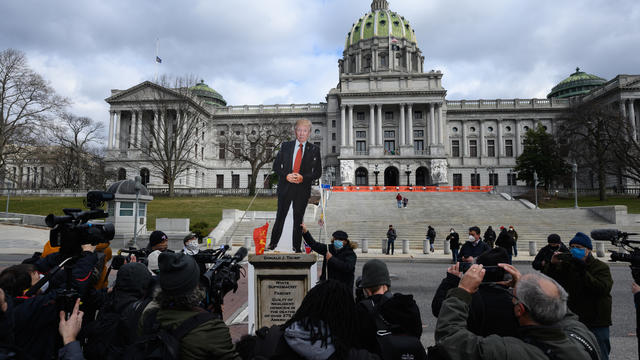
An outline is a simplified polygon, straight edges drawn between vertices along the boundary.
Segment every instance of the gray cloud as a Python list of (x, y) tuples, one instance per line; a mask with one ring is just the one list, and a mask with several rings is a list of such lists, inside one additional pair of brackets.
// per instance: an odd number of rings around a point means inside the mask
[[(230, 104), (263, 103), (319, 102), (338, 81), (337, 62), (342, 53), (346, 35), (352, 23), (369, 11), (370, 1), (311, 0), (163, 1), (62, 1), (48, 2), (25, 0), (2, 2), (3, 20), (0, 24), (0, 48), (16, 48), (26, 52), (33, 67), (49, 80), (59, 92), (73, 99), (75, 112), (106, 122), (109, 114), (103, 99), (110, 95), (110, 88), (127, 88), (154, 76), (156, 38), (160, 39), (160, 72), (175, 75), (195, 74), (221, 92)], [(425, 69), (440, 69), (445, 73), (443, 82), (451, 99), (544, 97), (553, 85), (572, 73), (577, 65), (587, 72), (609, 79), (620, 73), (639, 73), (637, 58), (640, 41), (640, 3), (632, 0), (550, 1), (467, 0), (449, 1), (392, 0), (390, 7), (408, 19), (416, 31), (420, 48), (426, 57)]]

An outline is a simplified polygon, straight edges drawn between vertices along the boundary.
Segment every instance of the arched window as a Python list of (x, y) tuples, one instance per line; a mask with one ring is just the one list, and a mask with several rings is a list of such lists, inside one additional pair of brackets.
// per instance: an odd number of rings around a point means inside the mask
[(141, 183), (145, 186), (149, 183), (150, 175), (150, 173), (148, 169), (146, 168), (142, 168), (140, 171)]
[(123, 168), (119, 168), (118, 171), (118, 180), (125, 180), (126, 178), (126, 170)]
[(356, 169), (355, 176), (355, 181), (357, 186), (367, 186), (368, 184), (368, 172), (366, 168), (360, 167)]
[(425, 167), (419, 167), (416, 171), (415, 175), (416, 177), (415, 182), (417, 187), (418, 186), (426, 186), (430, 184), (429, 177), (429, 172), (427, 168)]

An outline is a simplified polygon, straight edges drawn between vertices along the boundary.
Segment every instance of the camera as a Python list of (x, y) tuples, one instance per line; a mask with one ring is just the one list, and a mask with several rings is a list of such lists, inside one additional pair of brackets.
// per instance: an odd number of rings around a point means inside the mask
[[(485, 269), (485, 274), (483, 278), (483, 282), (496, 282), (505, 280), (505, 270), (498, 266), (483, 266), (484, 271)], [(459, 268), (460, 272), (464, 273), (469, 270), (469, 268), (474, 264), (467, 262), (459, 262)]]
[(611, 261), (629, 262), (633, 278), (636, 283), (640, 284), (640, 247), (634, 246), (631, 244), (640, 244), (640, 241), (627, 239), (631, 235), (639, 235), (636, 233), (628, 233), (613, 229), (601, 229), (591, 231), (591, 237), (596, 240), (603, 240), (610, 241), (612, 245), (620, 247), (628, 251), (628, 253), (615, 251), (611, 251)]
[(201, 284), (205, 287), (206, 291), (205, 306), (211, 309), (213, 313), (222, 318), (222, 308), (224, 296), (231, 291), (235, 292), (238, 287), (238, 281), (242, 273), (242, 266), (237, 264), (246, 257), (248, 252), (246, 248), (242, 247), (232, 256), (225, 254), (229, 247), (226, 245), (219, 249), (201, 254), (196, 254), (194, 257), (198, 263), (214, 264), (201, 275)]
[(113, 200), (114, 195), (108, 192), (96, 191), (88, 191), (84, 205), (91, 210), (85, 211), (75, 208), (67, 208), (63, 209), (65, 216), (56, 216), (50, 213), (45, 219), (46, 225), (52, 228), (50, 231), (50, 243), (52, 247), (60, 247), (60, 253), (66, 256), (79, 256), (81, 252), (81, 245), (86, 244), (96, 245), (100, 243), (108, 243), (114, 238), (115, 230), (113, 223), (91, 223), (90, 220), (104, 218), (109, 216), (104, 210), (98, 208), (103, 205), (105, 201)]

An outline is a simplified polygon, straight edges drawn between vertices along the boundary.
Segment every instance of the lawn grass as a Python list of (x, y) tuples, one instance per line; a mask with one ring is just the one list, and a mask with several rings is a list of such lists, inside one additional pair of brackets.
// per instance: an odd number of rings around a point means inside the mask
[[(640, 199), (633, 197), (610, 197), (604, 202), (600, 201), (597, 196), (587, 196), (583, 197), (578, 197), (578, 203), (579, 207), (603, 206), (620, 205), (625, 205), (628, 209), (628, 213), (640, 214)], [(574, 198), (560, 198), (558, 199), (553, 199), (544, 201), (539, 204), (541, 208), (570, 208), (574, 207)]]
[[(149, 230), (155, 229), (156, 218), (190, 218), (190, 224), (202, 221), (209, 224), (209, 231), (215, 227), (222, 218), (222, 209), (236, 209), (245, 210), (249, 204), (252, 198), (248, 197), (179, 197), (173, 198), (157, 197), (148, 204), (148, 212), (147, 221)], [(79, 208), (84, 209), (83, 198), (59, 197), (34, 197), (19, 196), (10, 198), (9, 212), (42, 215), (53, 213), (57, 215), (62, 215), (62, 208)], [(275, 211), (277, 207), (277, 197), (257, 197), (250, 210), (263, 211)], [(0, 197), (0, 208), (4, 211), (6, 203), (6, 197)]]

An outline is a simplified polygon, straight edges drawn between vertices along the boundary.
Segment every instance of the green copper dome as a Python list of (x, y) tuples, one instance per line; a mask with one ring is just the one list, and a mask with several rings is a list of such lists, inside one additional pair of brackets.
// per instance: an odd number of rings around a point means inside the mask
[(227, 104), (222, 95), (204, 83), (204, 80), (201, 80), (201, 82), (194, 86), (190, 88), (192, 94), (196, 96), (208, 104), (216, 106), (226, 106)]
[(402, 16), (388, 9), (388, 4), (386, 0), (373, 0), (371, 7), (372, 11), (366, 14), (353, 24), (351, 29), (347, 36), (345, 46), (345, 50), (362, 40), (367, 40), (376, 37), (389, 37), (399, 41), (405, 39), (412, 44), (417, 42), (415, 32), (411, 27), (408, 21)]
[(547, 98), (567, 98), (585, 94), (592, 90), (592, 89), (600, 86), (606, 82), (606, 80), (597, 76), (580, 71), (580, 68), (576, 68), (576, 72), (572, 74), (567, 78), (558, 83), (547, 96)]

